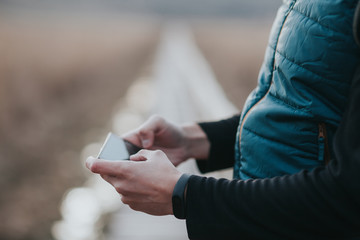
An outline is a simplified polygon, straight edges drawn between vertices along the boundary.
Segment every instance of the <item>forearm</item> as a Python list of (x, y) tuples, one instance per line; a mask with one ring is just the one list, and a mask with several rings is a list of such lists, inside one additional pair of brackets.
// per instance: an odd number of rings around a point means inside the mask
[(202, 158), (198, 158), (197, 164), (201, 172), (206, 172), (232, 167), (234, 163), (235, 155), (235, 147), (236, 135), (240, 117), (240, 115), (235, 115), (233, 117), (219, 121), (213, 122), (207, 122), (199, 123), (199, 125), (205, 133), (210, 143), (210, 148), (208, 156), (204, 162)]
[(181, 126), (182, 132), (183, 132), (184, 144), (187, 152), (186, 156), (189, 158), (203, 159), (207, 159), (209, 156), (210, 148), (210, 144), (209, 140), (207, 136), (200, 126), (196, 123), (192, 123), (188, 124), (185, 124)]
[(208, 122), (184, 124), (180, 128), (183, 134), (183, 144), (185, 148), (187, 158), (196, 158), (200, 171), (205, 172), (231, 167), (234, 162), (234, 156), (235, 138), (240, 117), (238, 114), (230, 118), (214, 122)]
[(335, 182), (328, 178), (329, 174), (328, 170), (323, 169), (313, 173), (303, 172), (296, 175), (272, 179), (243, 181), (206, 178), (192, 176), (188, 182), (187, 197), (187, 222), (188, 232), (191, 239), (232, 239), (236, 238), (249, 239), (305, 239), (314, 238), (318, 239), (335, 238), (339, 239), (354, 235), (359, 229), (360, 224), (359, 205), (355, 201), (344, 194), (344, 190), (334, 188)]

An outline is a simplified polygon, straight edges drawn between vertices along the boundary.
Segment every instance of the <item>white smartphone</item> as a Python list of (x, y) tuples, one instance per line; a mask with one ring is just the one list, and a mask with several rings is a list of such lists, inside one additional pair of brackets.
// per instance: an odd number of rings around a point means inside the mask
[(136, 153), (141, 150), (141, 148), (133, 144), (114, 134), (110, 132), (107, 137), (97, 157), (102, 159), (109, 160), (129, 160), (130, 156)]

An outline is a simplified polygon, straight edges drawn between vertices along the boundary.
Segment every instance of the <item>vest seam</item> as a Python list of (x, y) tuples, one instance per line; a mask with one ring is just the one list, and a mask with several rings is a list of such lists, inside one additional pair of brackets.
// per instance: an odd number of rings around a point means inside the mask
[[(290, 142), (292, 141), (289, 141), (283, 142), (277, 139), (272, 138), (270, 137), (266, 137), (260, 134), (253, 130), (246, 127), (243, 127), (244, 129), (257, 136), (265, 140), (270, 140), (283, 145), (292, 147), (296, 149), (298, 149), (296, 144), (291, 144)], [(317, 139), (317, 134), (316, 133), (314, 134), (316, 141)], [(301, 152), (306, 152), (308, 151), (304, 150), (301, 150)], [(317, 143), (313, 143), (316, 145), (317, 145)], [(310, 152), (308, 152), (308, 153), (312, 153)]]
[(290, 108), (291, 109), (295, 112), (300, 112), (310, 114), (313, 116), (303, 116), (305, 117), (312, 120), (317, 121), (322, 121), (327, 124), (336, 125), (340, 122), (338, 121), (333, 119), (329, 119), (325, 120), (321, 118), (319, 119), (317, 115), (314, 115), (314, 113), (312, 113), (312, 111), (305, 107), (299, 108), (295, 107), (297, 106), (292, 105), (289, 103), (278, 97), (270, 92), (269, 91), (268, 96), (273, 98), (277, 103), (282, 104)]
[[(288, 11), (285, 16), (282, 23), (281, 27), (277, 35), (275, 43), (276, 43), (273, 49), (274, 49), (273, 60), (271, 75), (271, 79), (270, 86), (273, 78), (273, 73), (275, 68), (276, 62), (276, 54), (279, 42), (280, 36), (283, 30), (285, 24), (288, 18), (296, 3), (296, 0), (289, 5)], [(271, 47), (270, 44), (269, 46)]]
[(295, 13), (296, 12), (314, 22), (325, 28), (334, 32), (344, 34), (344, 33), (334, 29), (335, 28), (331, 28), (330, 26), (325, 25), (319, 21), (312, 17), (308, 15), (307, 15), (294, 7), (293, 9)]
[(271, 48), (277, 53), (286, 60), (294, 64), (300, 68), (303, 68), (301, 69), (305, 70), (314, 75), (320, 79), (326, 81), (333, 82), (339, 84), (348, 85), (348, 83), (341, 81), (339, 81), (331, 79), (325, 78), (322, 76), (316, 73), (311, 70), (300, 65), (301, 64), (295, 61), (295, 60), (288, 57), (284, 54), (278, 50), (275, 49), (269, 45), (267, 46)]
[[(268, 94), (269, 96), (274, 98), (274, 100), (281, 104), (284, 104), (290, 108), (296, 111), (300, 111), (306, 113), (310, 113), (306, 107), (300, 107), (293, 105), (290, 103), (285, 101), (285, 100), (278, 97), (270, 92)], [(304, 110), (306, 109), (307, 111)]]

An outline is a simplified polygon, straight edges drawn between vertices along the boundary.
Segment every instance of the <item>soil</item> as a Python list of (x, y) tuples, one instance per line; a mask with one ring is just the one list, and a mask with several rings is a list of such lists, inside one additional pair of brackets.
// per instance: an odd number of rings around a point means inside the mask
[(52, 222), (61, 218), (58, 209), (64, 194), (68, 188), (82, 185), (85, 180), (87, 172), (79, 160), (81, 149), (89, 142), (98, 141), (99, 129), (105, 129), (112, 112), (112, 105), (124, 95), (128, 87), (144, 69), (150, 61), (159, 37), (159, 27), (155, 24), (116, 21), (90, 22), (76, 22), (71, 25), (64, 21), (39, 22), (26, 19), (0, 19), (0, 51), (2, 56), (0, 64), (0, 187), (2, 191), (0, 198), (0, 239), (13, 240), (23, 239), (32, 240), (51, 239), (50, 231)]

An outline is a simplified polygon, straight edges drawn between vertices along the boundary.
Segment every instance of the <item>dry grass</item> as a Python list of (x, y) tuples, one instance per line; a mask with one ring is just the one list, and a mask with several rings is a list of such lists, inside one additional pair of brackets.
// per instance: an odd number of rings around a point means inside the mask
[(72, 22), (56, 19), (41, 22), (27, 19), (11, 19), (1, 18), (0, 23), (0, 50), (1, 56), (0, 73), (0, 185), (2, 192), (0, 199), (0, 218), (4, 220), (0, 226), (0, 239), (50, 239), (50, 228), (53, 220), (59, 219), (58, 207), (63, 194), (68, 188), (81, 184), (85, 175), (79, 159), (79, 151), (89, 141), (98, 140), (96, 136), (85, 136), (90, 131), (104, 126), (111, 115), (112, 106), (125, 92), (130, 83), (136, 78), (150, 58), (158, 37), (158, 27), (153, 24), (136, 23), (129, 21), (110, 21), (88, 22), (84, 21)]

